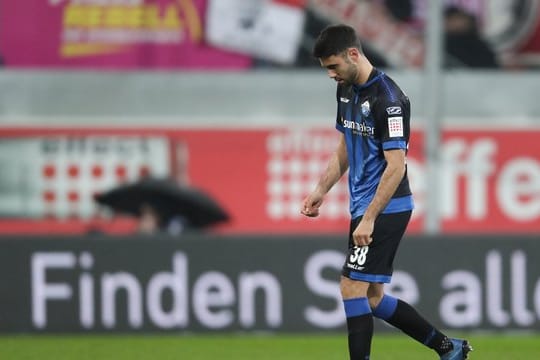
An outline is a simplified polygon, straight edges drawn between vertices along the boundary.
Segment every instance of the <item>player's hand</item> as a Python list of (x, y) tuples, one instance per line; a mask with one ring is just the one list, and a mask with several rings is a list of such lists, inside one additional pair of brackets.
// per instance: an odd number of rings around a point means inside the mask
[(319, 208), (321, 205), (323, 201), (323, 197), (320, 193), (314, 192), (304, 199), (301, 211), (301, 215), (302, 214), (309, 217), (315, 217), (319, 215)]
[(372, 236), (374, 229), (374, 222), (362, 219), (354, 231), (352, 235), (354, 244), (357, 246), (365, 246), (370, 244), (373, 240)]

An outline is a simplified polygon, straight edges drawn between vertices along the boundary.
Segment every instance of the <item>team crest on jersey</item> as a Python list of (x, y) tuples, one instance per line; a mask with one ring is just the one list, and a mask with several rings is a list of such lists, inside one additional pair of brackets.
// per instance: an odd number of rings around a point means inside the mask
[(366, 117), (370, 114), (370, 105), (368, 101), (366, 101), (361, 104), (361, 111), (363, 116)]

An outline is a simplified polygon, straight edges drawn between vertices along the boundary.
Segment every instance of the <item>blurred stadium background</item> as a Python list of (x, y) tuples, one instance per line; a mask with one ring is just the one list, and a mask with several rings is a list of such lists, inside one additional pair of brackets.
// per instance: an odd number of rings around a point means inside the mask
[[(299, 213), (302, 198), (313, 188), (335, 145), (335, 87), (309, 53), (315, 37), (325, 25), (341, 22), (355, 26), (371, 61), (395, 78), (411, 98), (413, 131), (408, 166), (417, 209), (402, 246), (390, 292), (409, 301), (450, 334), (466, 334), (482, 344), (473, 359), (537, 359), (540, 352), (540, 172), (540, 101), (540, 2), (532, 0), (56, 0), (0, 1), (0, 334), (0, 359), (77, 358), (82, 348), (94, 359), (161, 358), (209, 359), (294, 358), (305, 356), (299, 349), (314, 348), (305, 358), (340, 359), (345, 357), (344, 324), (337, 283), (348, 224), (347, 182), (342, 181), (329, 193), (319, 219), (303, 219)], [(210, 218), (196, 226), (192, 210), (176, 214), (143, 204), (127, 214), (97, 200), (99, 195), (149, 178), (170, 179), (181, 189), (199, 189), (227, 214), (227, 219)], [(432, 355), (414, 344), (403, 345), (390, 328), (377, 323), (377, 332), (384, 333), (375, 349), (406, 347), (400, 355), (377, 350), (377, 359), (428, 359)], [(130, 199), (143, 199), (141, 193), (134, 193)]]

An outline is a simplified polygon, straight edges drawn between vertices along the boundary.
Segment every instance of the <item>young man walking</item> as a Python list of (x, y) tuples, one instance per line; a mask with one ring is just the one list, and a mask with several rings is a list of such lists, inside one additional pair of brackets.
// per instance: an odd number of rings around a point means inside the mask
[(350, 360), (366, 360), (370, 358), (370, 350), (373, 331), (373, 316), (382, 319), (421, 343), (436, 351), (442, 360), (464, 360), (472, 349), (466, 340), (448, 338), (420, 315), (408, 304), (384, 293), (384, 283), (390, 283), (393, 267), (393, 260), (412, 213), (413, 201), (407, 177), (406, 160), (410, 130), (410, 101), (394, 81), (381, 71), (373, 67), (364, 54), (354, 29), (345, 25), (332, 25), (321, 32), (314, 45), (313, 54), (327, 71), (329, 77), (337, 82), (337, 110), (336, 127), (341, 133), (337, 148), (314, 190), (304, 201), (301, 212), (308, 217), (317, 216), (325, 195), (348, 169), (351, 220), (348, 253), (343, 267), (340, 285), (347, 321)]

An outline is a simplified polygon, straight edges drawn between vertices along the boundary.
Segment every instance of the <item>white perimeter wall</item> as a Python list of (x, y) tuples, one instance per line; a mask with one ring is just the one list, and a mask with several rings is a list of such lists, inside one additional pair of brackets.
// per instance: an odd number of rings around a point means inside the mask
[[(332, 126), (335, 114), (335, 87), (322, 70), (280, 71), (182, 73), (178, 72), (55, 72), (2, 70), (0, 74), (0, 125), (8, 126), (29, 125), (52, 126), (92, 126), (111, 125), (201, 127)], [(540, 127), (540, 72), (448, 72), (443, 76), (444, 83), (441, 88), (443, 119), (443, 126)], [(421, 128), (424, 121), (424, 78), (421, 72), (389, 72), (409, 95), (413, 105), (413, 126)]]

